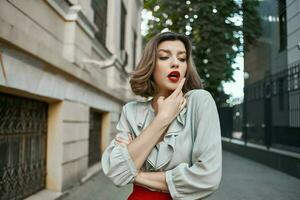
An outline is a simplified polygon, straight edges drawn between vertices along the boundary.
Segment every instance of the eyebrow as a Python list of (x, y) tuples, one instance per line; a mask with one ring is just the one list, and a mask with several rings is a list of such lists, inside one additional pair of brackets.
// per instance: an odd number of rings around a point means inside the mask
[[(158, 52), (162, 51), (167, 53), (171, 53), (171, 51), (169, 50), (163, 49), (159, 49)], [(177, 55), (178, 54), (186, 54), (186, 51), (178, 51)]]

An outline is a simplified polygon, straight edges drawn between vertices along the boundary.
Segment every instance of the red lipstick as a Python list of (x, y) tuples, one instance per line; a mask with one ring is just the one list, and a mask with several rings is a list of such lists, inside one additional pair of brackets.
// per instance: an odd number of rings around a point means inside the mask
[(168, 75), (168, 79), (173, 82), (177, 82), (180, 78), (180, 72), (176, 71), (171, 71)]

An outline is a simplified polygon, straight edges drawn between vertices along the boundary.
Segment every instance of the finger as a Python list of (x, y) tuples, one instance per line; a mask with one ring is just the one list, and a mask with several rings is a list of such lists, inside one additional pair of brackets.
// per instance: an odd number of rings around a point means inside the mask
[(126, 144), (129, 144), (130, 143), (129, 140), (128, 140), (121, 138), (117, 137), (115, 140), (118, 142)]
[(185, 78), (183, 79), (182, 79), (178, 86), (173, 93), (174, 93), (175, 97), (181, 94), (179, 93), (182, 93), (182, 89), (185, 82)]
[(175, 97), (179, 95), (182, 90), (183, 86), (185, 82), (185, 78), (183, 78), (179, 84), (177, 88), (176, 88), (170, 96)]
[(125, 146), (129, 145), (121, 142), (115, 141), (115, 143), (114, 141), (115, 145), (119, 145)]
[(121, 142), (118, 142), (116, 139), (114, 143), (116, 144), (114, 145), (120, 145), (124, 146), (126, 145)]
[(124, 147), (127, 145), (120, 142), (116, 141), (115, 142), (114, 141), (115, 145), (120, 145)]
[(179, 97), (181, 100), (183, 97), (183, 92), (181, 90), (177, 97)]
[(183, 96), (181, 99), (180, 97), (180, 105), (182, 105), (184, 103), (185, 99)]
[(184, 100), (183, 104), (186, 105), (187, 103), (187, 99), (185, 97)]
[(183, 96), (183, 92), (181, 91), (177, 97), (175, 97), (178, 103), (178, 105), (181, 105), (183, 102), (184, 97)]
[(126, 144), (129, 144), (130, 142), (128, 140), (120, 139), (116, 139), (116, 141)]
[(131, 134), (128, 134), (129, 138), (130, 143), (132, 140), (133, 142), (133, 138)]
[(120, 141), (116, 139), (115, 142), (115, 144), (119, 144), (128, 145), (122, 141)]
[(180, 106), (180, 110), (181, 110), (186, 106), (187, 102), (187, 101), (184, 97), (182, 103)]
[[(127, 138), (123, 136), (116, 136), (115, 139), (124, 140), (129, 141), (129, 138)], [(128, 136), (130, 135), (129, 133)]]
[(180, 98), (179, 101), (179, 107), (181, 107), (184, 102), (184, 98)]

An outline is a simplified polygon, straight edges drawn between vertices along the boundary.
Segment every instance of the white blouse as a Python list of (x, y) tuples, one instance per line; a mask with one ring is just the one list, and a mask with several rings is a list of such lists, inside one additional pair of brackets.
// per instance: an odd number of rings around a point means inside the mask
[[(200, 199), (206, 197), (214, 192), (220, 184), (222, 172), (222, 151), (219, 119), (215, 103), (210, 93), (202, 89), (197, 89), (186, 92), (187, 105), (174, 120), (169, 127), (162, 141), (155, 145), (144, 164), (141, 171), (166, 171), (166, 181), (171, 195), (173, 199), (187, 200)], [(126, 146), (115, 144), (115, 140), (112, 140), (110, 144), (106, 149), (103, 154), (101, 163), (104, 174), (112, 180), (115, 185), (122, 186), (133, 182), (134, 178), (138, 172), (129, 154)], [(117, 125), (117, 136), (128, 139), (128, 134), (135, 138), (154, 120), (155, 113), (151, 105), (151, 98), (145, 101), (132, 101), (123, 106), (123, 108), (120, 119)]]

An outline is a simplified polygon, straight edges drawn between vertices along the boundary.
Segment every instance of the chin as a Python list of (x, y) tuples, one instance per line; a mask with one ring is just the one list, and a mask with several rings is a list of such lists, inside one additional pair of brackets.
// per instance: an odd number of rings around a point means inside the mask
[(177, 88), (177, 84), (175, 83), (176, 84), (168, 85), (166, 88), (166, 89), (172, 91), (176, 89)]
[(165, 88), (162, 90), (174, 91), (177, 87), (180, 81), (173, 83), (175, 82), (173, 82), (168, 81), (164, 83), (162, 87), (163, 88)]

